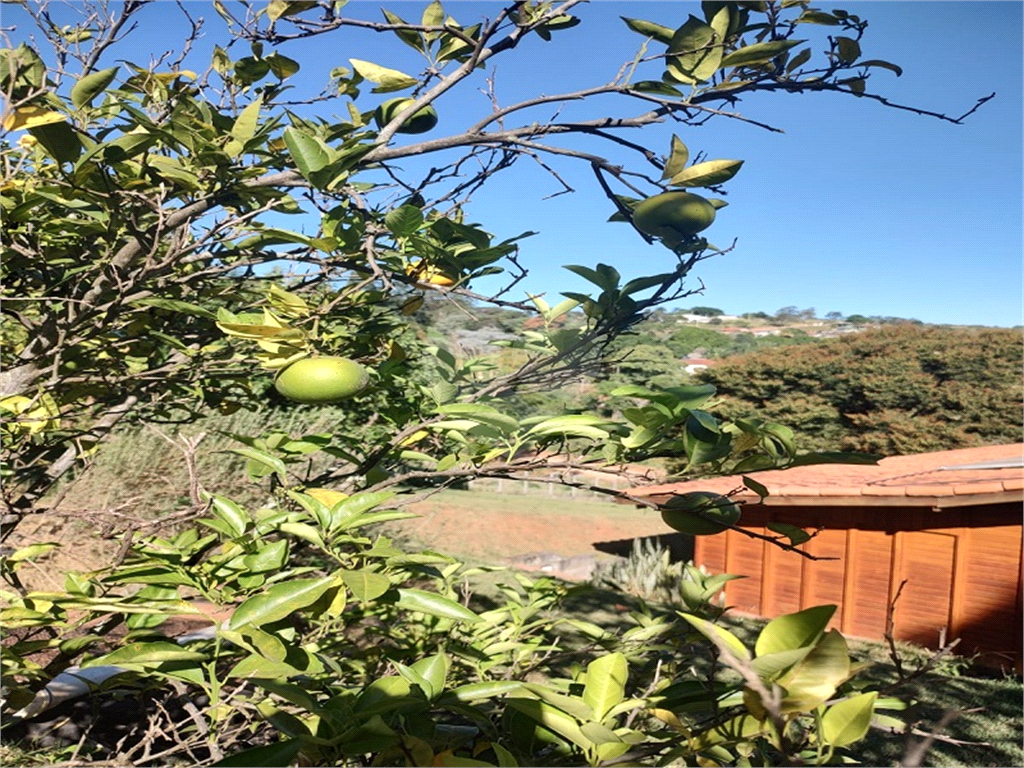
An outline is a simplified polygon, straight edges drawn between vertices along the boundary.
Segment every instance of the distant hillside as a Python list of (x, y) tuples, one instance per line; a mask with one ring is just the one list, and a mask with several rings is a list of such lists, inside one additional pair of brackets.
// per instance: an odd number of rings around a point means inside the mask
[[(519, 394), (505, 405), (522, 417), (536, 413), (593, 409), (611, 411), (623, 405), (608, 394), (626, 382), (655, 388), (702, 382), (715, 383), (722, 398), (721, 415), (729, 417), (755, 416), (789, 425), (799, 434), (801, 448), (817, 450), (857, 450), (892, 455), (1023, 440), (1021, 370), (1024, 365), (1024, 344), (1020, 330), (927, 325), (891, 317), (815, 317), (813, 311), (787, 308), (772, 315), (761, 312), (731, 317), (714, 308), (698, 307), (689, 310), (657, 311), (609, 346), (601, 370), (559, 390)], [(537, 318), (515, 310), (473, 307), (448, 297), (433, 297), (416, 316), (423, 337), (464, 357), (482, 356), (492, 359), (501, 371), (523, 363), (526, 352), (499, 348), (490, 344), (524, 327), (541, 327)], [(581, 325), (581, 313), (570, 313), (561, 322)]]

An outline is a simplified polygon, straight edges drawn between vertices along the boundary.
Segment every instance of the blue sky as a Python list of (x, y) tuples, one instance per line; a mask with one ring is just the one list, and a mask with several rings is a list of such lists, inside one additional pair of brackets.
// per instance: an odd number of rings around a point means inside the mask
[[(960, 126), (896, 110), (865, 100), (824, 94), (774, 95), (749, 99), (738, 108), (746, 115), (784, 129), (777, 135), (738, 121), (717, 119), (698, 129), (661, 124), (630, 135), (664, 154), (675, 130), (694, 153), (746, 161), (741, 173), (726, 185), (730, 204), (705, 234), (720, 247), (738, 239), (735, 251), (700, 264), (693, 274), (706, 284), (705, 293), (684, 303), (717, 306), (730, 313), (814, 306), (820, 315), (830, 311), (915, 318), (926, 322), (1010, 326), (1022, 323), (1022, 4), (1014, 2), (861, 2), (817, 5), (824, 10), (839, 7), (869, 20), (863, 57), (887, 59), (904, 67), (902, 78), (877, 69), (868, 89), (903, 103), (956, 116), (993, 91), (998, 95)], [(522, 287), (536, 293), (586, 289), (586, 284), (559, 266), (604, 261), (629, 277), (670, 269), (674, 258), (661, 246), (645, 244), (626, 224), (605, 223), (613, 209), (594, 184), (589, 166), (556, 160), (552, 162), (577, 193), (544, 200), (560, 186), (536, 166), (525, 162), (501, 175), (475, 197), (467, 213), (501, 238), (536, 229), (540, 234), (523, 242), (522, 261), (532, 272)], [(577, 8), (583, 24), (555, 35), (552, 43), (530, 37), (513, 54), (495, 59), (497, 92), (503, 106), (531, 95), (567, 92), (604, 83), (633, 55), (642, 38), (627, 30), (618, 16), (640, 17), (675, 27), (700, 10), (698, 3), (600, 1)], [(345, 31), (342, 35), (281, 45), (280, 52), (302, 62), (297, 90), (318, 89), (330, 69), (359, 57), (417, 74), (423, 61), (393, 37)], [(179, 46), (183, 27), (174, 6), (163, 1), (144, 10), (139, 31), (103, 65), (125, 57), (143, 65), (152, 53)], [(465, 128), (489, 110), (481, 76), (437, 101), (441, 122), (430, 137)], [(208, 36), (197, 46), (192, 68), (204, 68), (221, 21), (207, 2), (187, 2), (190, 12), (207, 18)], [(604, 115), (610, 105), (629, 115), (641, 111), (636, 105), (596, 101), (591, 105), (569, 104), (562, 115), (584, 119)], [(490, 2), (458, 2), (445, 6), (464, 26), (498, 7)], [(350, 2), (346, 15), (379, 20), (379, 2)], [(407, 20), (417, 20), (425, 2), (384, 3)], [(4, 6), (4, 25), (18, 22), (21, 10)], [(361, 107), (383, 99), (364, 90)], [(331, 103), (324, 110), (344, 115), (342, 103)], [(654, 63), (644, 77), (657, 78), (661, 71)]]

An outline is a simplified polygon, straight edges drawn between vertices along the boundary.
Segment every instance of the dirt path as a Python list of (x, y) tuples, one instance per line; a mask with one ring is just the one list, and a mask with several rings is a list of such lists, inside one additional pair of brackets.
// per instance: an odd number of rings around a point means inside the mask
[(538, 496), (516, 496), (470, 492), (447, 492), (411, 508), (422, 517), (400, 522), (400, 530), (418, 543), (439, 551), (494, 564), (505, 564), (522, 555), (548, 553), (569, 557), (589, 555), (607, 557), (592, 547), (596, 543), (671, 532), (656, 512), (615, 504), (588, 502)]

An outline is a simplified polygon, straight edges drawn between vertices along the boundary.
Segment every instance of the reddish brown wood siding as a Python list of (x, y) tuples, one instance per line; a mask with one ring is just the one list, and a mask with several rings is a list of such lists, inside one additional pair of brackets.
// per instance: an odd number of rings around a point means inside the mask
[(836, 558), (812, 561), (733, 531), (710, 537), (697, 537), (694, 560), (714, 571), (746, 575), (726, 585), (726, 601), (738, 611), (770, 617), (829, 602), (839, 606), (832, 625), (852, 637), (880, 639), (885, 632), (888, 607), (903, 584), (893, 618), (896, 637), (930, 647), (959, 636), (961, 654), (983, 654), (983, 661), (999, 665), (1022, 665), (1022, 509), (1017, 503), (934, 511), (927, 508), (750, 507), (744, 512), (743, 526), (756, 533), (771, 533), (764, 527), (769, 521), (785, 522), (812, 531), (823, 528), (804, 548), (819, 558)]

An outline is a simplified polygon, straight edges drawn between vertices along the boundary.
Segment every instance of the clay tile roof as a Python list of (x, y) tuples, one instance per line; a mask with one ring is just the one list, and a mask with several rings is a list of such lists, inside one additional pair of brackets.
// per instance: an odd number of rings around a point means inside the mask
[[(751, 477), (765, 486), (770, 494), (765, 503), (772, 504), (957, 506), (1012, 501), (1024, 501), (1024, 444), (1009, 444), (883, 458), (877, 465), (825, 464), (749, 473)], [(730, 476), (637, 488), (632, 491), (633, 497), (654, 497), (674, 495), (696, 490), (728, 493), (743, 488), (742, 476)], [(757, 500), (754, 492), (744, 489), (736, 495), (738, 501)]]

